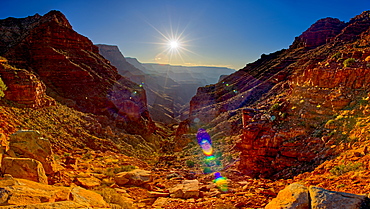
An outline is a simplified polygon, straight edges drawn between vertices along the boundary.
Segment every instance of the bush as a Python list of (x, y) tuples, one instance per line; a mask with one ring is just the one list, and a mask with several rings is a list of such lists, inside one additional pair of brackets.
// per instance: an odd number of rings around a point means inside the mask
[(354, 64), (356, 60), (353, 58), (349, 58), (343, 61), (344, 68), (345, 67), (349, 67), (353, 65), (353, 62)]
[(280, 106), (280, 104), (278, 103), (273, 104), (270, 108), (270, 111), (274, 111), (277, 110)]
[(7, 90), (7, 86), (5, 84), (2, 80), (0, 76), (0, 97), (4, 97), (5, 95), (4, 91)]
[(338, 175), (337, 176), (341, 175), (350, 171), (356, 171), (360, 169), (362, 165), (361, 163), (349, 163), (351, 164), (344, 165), (344, 164), (336, 166), (330, 170), (330, 173), (334, 175)]
[(195, 163), (193, 161), (189, 160), (187, 160), (186, 163), (187, 167), (191, 168), (195, 166)]

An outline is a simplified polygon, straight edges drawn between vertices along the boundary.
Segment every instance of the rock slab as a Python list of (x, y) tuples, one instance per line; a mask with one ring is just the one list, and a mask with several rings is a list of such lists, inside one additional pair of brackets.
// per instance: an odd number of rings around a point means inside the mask
[(177, 185), (174, 187), (169, 189), (170, 195), (170, 197), (175, 198), (181, 198), (185, 199), (192, 198), (198, 198), (200, 194), (200, 192), (199, 181), (195, 179), (196, 180), (186, 180), (182, 181), (182, 183)]

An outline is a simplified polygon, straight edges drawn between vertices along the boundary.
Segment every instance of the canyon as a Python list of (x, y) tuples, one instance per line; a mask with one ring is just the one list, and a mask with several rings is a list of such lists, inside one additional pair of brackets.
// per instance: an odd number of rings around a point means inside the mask
[[(354, 208), (365, 208), (369, 206), (370, 180), (369, 162), (370, 62), (370, 11), (366, 11), (345, 23), (332, 17), (319, 20), (297, 37), (288, 48), (269, 54), (262, 54), (259, 59), (234, 72), (230, 69), (202, 68), (194, 67), (192, 73), (182, 67), (139, 63), (135, 58), (125, 58), (115, 45), (95, 45), (86, 37), (75, 32), (66, 17), (60, 11), (51, 11), (47, 14), (0, 20), (0, 78), (6, 88), (0, 88), (4, 95), (0, 100), (1, 177), (0, 182), (2, 192), (0, 207), (11, 208), (27, 205), (31, 208), (80, 208), (87, 207), (110, 208), (273, 208), (284, 207), (285, 195), (305, 198), (293, 203), (309, 209), (320, 202), (315, 195), (319, 191), (327, 194), (325, 201), (340, 195), (354, 198), (343, 205)], [(196, 132), (201, 128), (211, 135), (214, 160), (206, 160), (196, 140)], [(228, 186), (221, 188), (214, 176), (218, 171)], [(195, 76), (202, 79), (190, 82)], [(330, 208), (332, 201), (322, 208)], [(207, 70), (220, 72), (207, 74)]]

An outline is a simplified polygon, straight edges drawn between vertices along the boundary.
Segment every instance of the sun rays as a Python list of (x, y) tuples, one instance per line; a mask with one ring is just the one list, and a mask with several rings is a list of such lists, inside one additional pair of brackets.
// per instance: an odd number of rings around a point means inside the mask
[(188, 36), (184, 34), (186, 27), (180, 31), (179, 27), (175, 29), (173, 27), (170, 23), (168, 29), (162, 31), (157, 28), (151, 24), (147, 22), (160, 36), (157, 42), (151, 43), (159, 46), (160, 52), (156, 54), (154, 61), (160, 64), (183, 65), (189, 62), (187, 62), (186, 58), (189, 57), (189, 54), (197, 54), (189, 49), (191, 46), (188, 44), (192, 41), (186, 37)]

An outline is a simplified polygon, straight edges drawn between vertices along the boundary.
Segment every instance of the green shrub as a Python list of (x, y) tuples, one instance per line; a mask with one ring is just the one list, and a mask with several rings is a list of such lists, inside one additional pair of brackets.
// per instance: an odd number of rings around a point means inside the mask
[(2, 80), (0, 76), (0, 98), (5, 96), (5, 95), (4, 91), (7, 90), (7, 86), (5, 84)]
[(194, 161), (188, 160), (186, 162), (186, 166), (190, 168), (194, 167), (195, 165)]
[(361, 163), (350, 163), (346, 165), (344, 165), (344, 164), (336, 166), (330, 170), (330, 173), (334, 175), (339, 176), (350, 171), (355, 171), (360, 170), (360, 169), (362, 165)]
[(356, 60), (353, 58), (349, 58), (343, 61), (344, 68), (345, 67), (349, 67), (353, 65), (353, 62), (354, 64)]
[(273, 104), (270, 108), (270, 111), (274, 111), (277, 110), (280, 106), (280, 104), (278, 103)]

